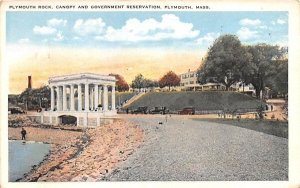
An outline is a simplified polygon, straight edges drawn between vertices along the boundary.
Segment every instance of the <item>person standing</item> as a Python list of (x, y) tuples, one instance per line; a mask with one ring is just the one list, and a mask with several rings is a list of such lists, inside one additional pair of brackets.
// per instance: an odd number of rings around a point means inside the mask
[(25, 129), (23, 127), (21, 132), (22, 138), (22, 140), (26, 140), (26, 134), (27, 134)]

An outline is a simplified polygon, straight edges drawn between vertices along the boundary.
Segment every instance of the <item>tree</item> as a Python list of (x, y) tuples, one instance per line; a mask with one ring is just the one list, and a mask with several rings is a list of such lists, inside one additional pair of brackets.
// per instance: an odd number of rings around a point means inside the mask
[(129, 90), (129, 86), (128, 84), (121, 75), (117, 74), (112, 74), (112, 73), (108, 75), (112, 76), (116, 76), (115, 77), (117, 81), (116, 82), (116, 90), (120, 92), (124, 91), (128, 91)]
[(164, 75), (159, 81), (160, 88), (161, 87), (169, 86), (167, 87), (169, 87), (169, 91), (170, 91), (170, 87), (173, 86), (178, 86), (180, 82), (180, 78), (172, 71), (170, 71)]
[(246, 83), (250, 83), (254, 86), (256, 93), (256, 97), (259, 98), (260, 96), (261, 91), (263, 91), (266, 86), (266, 83), (270, 82), (270, 79), (276, 75), (278, 70), (277, 69), (278, 63), (277, 65), (276, 61), (280, 60), (283, 56), (284, 55), (278, 46), (273, 46), (265, 44), (257, 44), (259, 45), (250, 46), (246, 46), (246, 48), (247, 52), (251, 54), (251, 57), (248, 63), (248, 73), (244, 75), (244, 79)]
[(47, 86), (42, 86), (42, 87), (35, 89), (28, 88), (20, 94), (19, 99), (19, 101), (24, 102), (26, 110), (27, 109), (34, 109), (38, 107), (42, 107), (47, 108), (49, 107), (50, 97), (50, 88)]
[(138, 74), (132, 82), (132, 88), (135, 88), (140, 90), (140, 89), (145, 87), (145, 83), (144, 80), (145, 80), (142, 74)]
[(144, 79), (144, 87), (147, 88), (158, 87), (159, 85), (158, 81), (149, 79)]
[(216, 39), (214, 43), (208, 52), (207, 56), (202, 64), (198, 70), (198, 81), (203, 84), (209, 82), (215, 82), (224, 84), (226, 86), (226, 90), (228, 90), (232, 84), (242, 80), (242, 78), (246, 70), (248, 60), (250, 56), (242, 45), (240, 41), (236, 36), (232, 35), (224, 35)]
[(282, 95), (286, 95), (288, 92), (288, 60), (286, 59), (282, 60), (278, 60), (274, 62), (275, 66), (274, 64), (276, 74), (266, 80), (266, 86), (272, 89), (271, 94), (275, 96), (275, 98), (278, 94)]

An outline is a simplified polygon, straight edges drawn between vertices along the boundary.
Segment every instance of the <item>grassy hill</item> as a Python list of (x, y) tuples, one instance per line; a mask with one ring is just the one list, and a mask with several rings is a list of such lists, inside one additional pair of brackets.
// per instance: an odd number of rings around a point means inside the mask
[[(120, 104), (127, 100), (128, 100), (134, 96), (135, 94), (131, 92), (116, 92), (115, 97), (115, 102), (116, 106), (119, 105), (119, 101), (120, 103)], [(111, 102), (111, 92), (110, 94), (109, 92), (108, 97), (109, 105)]]
[(235, 92), (209, 91), (205, 91), (201, 92), (154, 92), (146, 94), (136, 101), (135, 101), (128, 107), (131, 109), (137, 108), (139, 106), (148, 106), (148, 109), (157, 106), (166, 106), (169, 110), (173, 111), (177, 111), (187, 106), (191, 106), (195, 107), (196, 111), (213, 110), (219, 110), (228, 109), (233, 110), (238, 109), (242, 109), (257, 108), (260, 104), (264, 105), (262, 102), (244, 94), (239, 93)]

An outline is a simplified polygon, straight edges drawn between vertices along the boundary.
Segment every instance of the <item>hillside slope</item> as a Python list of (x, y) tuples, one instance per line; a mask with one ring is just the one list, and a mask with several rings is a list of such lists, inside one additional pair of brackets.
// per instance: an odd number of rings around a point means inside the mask
[[(135, 93), (129, 92), (116, 92), (115, 97), (115, 103), (117, 107), (118, 105), (123, 103), (131, 98), (135, 95)], [(108, 93), (108, 101), (110, 105), (111, 102), (111, 93)]]
[(148, 106), (148, 109), (157, 106), (165, 106), (172, 111), (177, 111), (187, 106), (191, 106), (195, 107), (196, 111), (211, 110), (219, 110), (228, 109), (232, 110), (237, 109), (243, 109), (256, 108), (261, 105), (265, 105), (262, 102), (244, 94), (237, 93), (237, 92), (206, 91), (204, 92), (158, 92), (148, 93), (143, 96), (138, 100), (132, 103), (129, 107), (131, 109), (137, 108), (139, 106)]

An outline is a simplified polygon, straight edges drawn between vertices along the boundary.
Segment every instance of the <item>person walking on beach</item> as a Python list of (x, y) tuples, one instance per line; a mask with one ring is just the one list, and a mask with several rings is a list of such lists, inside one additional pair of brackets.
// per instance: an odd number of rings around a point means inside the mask
[(26, 140), (26, 131), (23, 127), (21, 132), (22, 138), (22, 140)]

